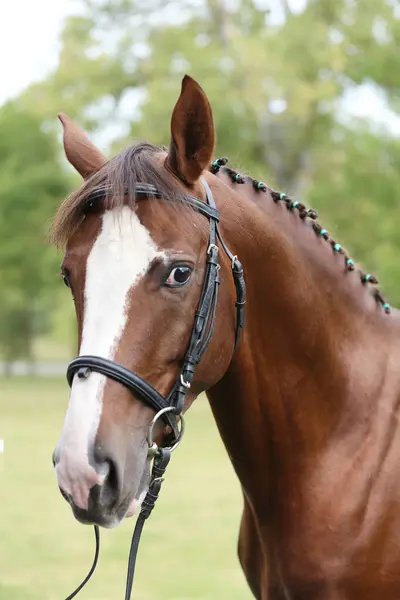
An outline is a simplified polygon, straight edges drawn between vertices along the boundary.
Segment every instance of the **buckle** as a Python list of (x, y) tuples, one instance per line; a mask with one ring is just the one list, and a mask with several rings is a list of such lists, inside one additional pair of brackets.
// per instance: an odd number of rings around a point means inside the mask
[(191, 383), (187, 381), (184, 380), (183, 375), (181, 372), (180, 377), (180, 381), (182, 386), (188, 389), (190, 389), (191, 385)]
[(218, 254), (219, 250), (218, 247), (214, 244), (210, 244), (207, 250), (207, 255), (210, 255), (212, 250), (215, 250)]

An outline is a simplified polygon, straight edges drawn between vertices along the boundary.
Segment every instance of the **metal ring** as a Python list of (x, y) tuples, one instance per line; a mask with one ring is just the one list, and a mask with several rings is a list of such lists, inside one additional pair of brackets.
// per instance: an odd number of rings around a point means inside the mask
[(185, 429), (185, 422), (183, 416), (181, 415), (183, 414), (179, 415), (180, 428), (179, 433), (179, 437), (176, 439), (174, 444), (170, 447), (169, 446), (169, 451), (172, 452), (178, 447), (182, 439)]
[(238, 258), (237, 255), (234, 255), (232, 258), (232, 260), (231, 267), (233, 271), (234, 267), (235, 262), (237, 259)]
[(159, 449), (157, 444), (154, 441), (153, 444), (148, 448), (148, 452), (147, 454), (148, 458), (154, 458), (158, 452)]
[(210, 254), (211, 250), (214, 249), (217, 251), (215, 252), (219, 252), (218, 246), (214, 244), (210, 244), (207, 250), (207, 255)]
[[(156, 423), (162, 415), (168, 412), (173, 412), (176, 410), (172, 405), (161, 410), (155, 415), (150, 423), (148, 430), (148, 434), (147, 438), (149, 447), (148, 452), (148, 457), (152, 458), (157, 453), (158, 449), (157, 445), (153, 439), (153, 433), (154, 427)], [(184, 433), (185, 428), (184, 419), (181, 413), (178, 417), (180, 425), (179, 435), (172, 447), (169, 448), (170, 452), (173, 452), (177, 448), (180, 443)]]

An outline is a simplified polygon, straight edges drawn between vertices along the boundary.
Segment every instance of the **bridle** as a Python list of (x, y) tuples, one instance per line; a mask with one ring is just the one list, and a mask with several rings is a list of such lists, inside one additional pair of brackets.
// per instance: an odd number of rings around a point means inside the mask
[[(191, 385), (195, 368), (204, 353), (213, 334), (218, 294), (219, 273), (217, 237), (231, 262), (231, 266), (237, 293), (237, 317), (235, 341), (235, 350), (239, 342), (241, 331), (244, 325), (245, 285), (242, 266), (237, 257), (232, 254), (224, 242), (218, 228), (219, 216), (212, 193), (206, 181), (202, 179), (208, 204), (191, 195), (184, 195), (183, 202), (208, 217), (210, 223), (205, 275), (200, 299), (188, 347), (181, 371), (174, 386), (165, 398), (149, 383), (135, 373), (111, 360), (95, 356), (80, 356), (71, 361), (67, 370), (68, 383), (71, 387), (75, 374), (80, 378), (87, 378), (92, 370), (117, 381), (139, 396), (142, 401), (157, 413), (164, 411), (160, 416), (174, 430), (176, 442), (179, 438), (176, 417), (182, 414), (186, 394)], [(135, 190), (136, 196), (150, 196), (162, 198), (156, 187), (150, 184), (137, 184)], [(96, 195), (106, 195), (107, 188), (96, 189)]]
[[(231, 268), (236, 290), (236, 326), (234, 352), (239, 344), (241, 332), (244, 326), (244, 310), (246, 290), (242, 266), (236, 255), (233, 255), (223, 240), (219, 228), (219, 214), (210, 188), (206, 180), (202, 178), (208, 204), (188, 193), (183, 196), (183, 202), (209, 219), (209, 235), (205, 273), (201, 294), (188, 346), (179, 375), (169, 394), (165, 398), (148, 382), (132, 371), (111, 360), (92, 355), (80, 356), (72, 360), (67, 369), (67, 380), (71, 387), (75, 376), (82, 379), (88, 377), (92, 371), (102, 374), (122, 384), (139, 397), (141, 401), (155, 411), (155, 415), (149, 427), (148, 436), (149, 449), (148, 457), (154, 459), (148, 492), (142, 504), (133, 535), (129, 558), (125, 600), (130, 600), (137, 551), (143, 525), (153, 508), (161, 487), (162, 479), (169, 461), (171, 453), (181, 441), (184, 430), (184, 423), (182, 415), (186, 395), (191, 386), (195, 370), (211, 339), (214, 329), (220, 279), (219, 274), (220, 266), (218, 260), (219, 253), (218, 240), (231, 262)], [(153, 429), (159, 418), (172, 428), (172, 439), (168, 435), (168, 446), (158, 447), (153, 440)], [(155, 186), (139, 182), (135, 187), (135, 197), (163, 198)], [(96, 547), (95, 559), (89, 574), (80, 585), (66, 600), (71, 600), (89, 580), (95, 568), (99, 552), (99, 530), (95, 525)], [(103, 197), (110, 191), (106, 186), (95, 190), (95, 197)]]

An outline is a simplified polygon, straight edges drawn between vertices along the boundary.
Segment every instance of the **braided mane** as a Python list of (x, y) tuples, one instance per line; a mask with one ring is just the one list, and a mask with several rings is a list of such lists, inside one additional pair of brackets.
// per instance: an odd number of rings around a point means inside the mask
[[(312, 220), (312, 227), (315, 233), (329, 243), (333, 252), (343, 255), (345, 266), (348, 271), (353, 271), (356, 269), (354, 260), (346, 253), (341, 244), (334, 240), (326, 229), (317, 221), (318, 215), (317, 211), (308, 208), (302, 203), (294, 200), (285, 194), (271, 189), (263, 182), (244, 175), (226, 166), (228, 162), (226, 156), (213, 161), (210, 165), (210, 170), (214, 175), (221, 171), (228, 175), (232, 182), (239, 184), (244, 184), (249, 181), (256, 192), (266, 193), (269, 192), (272, 198), (275, 203), (284, 202), (288, 211), (297, 211), (300, 218), (304, 221), (308, 218)], [(389, 314), (391, 310), (389, 305), (384, 298), (378, 288), (375, 288), (373, 294), (376, 301), (382, 307), (386, 314)], [(357, 269), (360, 276), (360, 280), (363, 285), (370, 284), (377, 285), (378, 281), (376, 277), (369, 273), (365, 273), (359, 269)]]

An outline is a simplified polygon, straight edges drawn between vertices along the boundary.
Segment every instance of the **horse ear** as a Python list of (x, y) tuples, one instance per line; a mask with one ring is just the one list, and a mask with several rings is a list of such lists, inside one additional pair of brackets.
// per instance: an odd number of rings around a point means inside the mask
[(89, 140), (86, 134), (71, 118), (61, 112), (58, 117), (62, 124), (64, 132), (63, 139), (65, 153), (68, 160), (71, 164), (80, 174), (84, 178), (86, 178), (101, 168), (109, 159)]
[(215, 139), (214, 127), (211, 107), (206, 95), (198, 83), (186, 74), (182, 81), (181, 94), (174, 108), (171, 120), (171, 139), (168, 158), (168, 165), (182, 180), (189, 184), (195, 183), (210, 162), (213, 154)]

